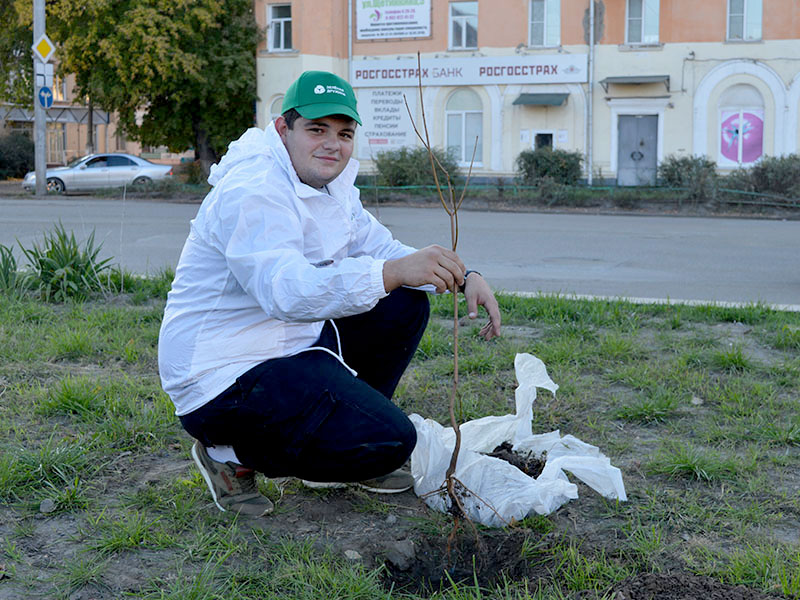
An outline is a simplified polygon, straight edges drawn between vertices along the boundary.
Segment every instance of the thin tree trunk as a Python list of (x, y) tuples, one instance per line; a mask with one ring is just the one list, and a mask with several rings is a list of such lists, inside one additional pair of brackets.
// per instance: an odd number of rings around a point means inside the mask
[(93, 154), (96, 150), (94, 140), (94, 134), (93, 101), (90, 95), (88, 102), (88, 132), (86, 148), (86, 154)]
[(208, 176), (211, 166), (217, 162), (218, 157), (210, 145), (208, 133), (200, 123), (195, 122), (193, 125), (195, 136), (195, 161), (199, 161), (206, 176)]

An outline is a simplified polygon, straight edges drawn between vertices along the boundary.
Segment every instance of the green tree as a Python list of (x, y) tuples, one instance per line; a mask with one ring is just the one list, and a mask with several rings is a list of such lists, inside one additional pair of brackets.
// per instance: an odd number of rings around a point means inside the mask
[(33, 91), (32, 41), (32, 4), (29, 0), (31, 16), (20, 11), (20, 2), (13, 0), (0, 0), (0, 101), (28, 107), (32, 106)]
[(117, 112), (123, 129), (129, 137), (149, 145), (166, 145), (171, 151), (181, 152), (193, 147), (197, 158), (207, 170), (218, 158), (229, 142), (253, 123), (256, 97), (255, 54), (260, 34), (254, 18), (251, 0), (51, 0), (48, 7), (48, 32), (59, 44), (60, 71), (75, 74), (77, 93), (106, 110)]

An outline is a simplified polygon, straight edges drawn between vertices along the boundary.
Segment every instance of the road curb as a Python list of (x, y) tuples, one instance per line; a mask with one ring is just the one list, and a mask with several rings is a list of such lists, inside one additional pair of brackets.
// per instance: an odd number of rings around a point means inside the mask
[(743, 308), (759, 306), (775, 311), (792, 312), (800, 312), (800, 305), (792, 304), (772, 304), (760, 302), (737, 302), (683, 299), (663, 298), (648, 298), (621, 296), (609, 296), (578, 294), (567, 294), (544, 292), (502, 291), (500, 294), (529, 298), (559, 297), (560, 298), (582, 300), (621, 301), (636, 304), (667, 305), (708, 306), (728, 308)]

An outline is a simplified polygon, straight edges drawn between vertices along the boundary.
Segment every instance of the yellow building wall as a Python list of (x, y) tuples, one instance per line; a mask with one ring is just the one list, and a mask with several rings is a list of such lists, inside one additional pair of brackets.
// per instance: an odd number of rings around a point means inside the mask
[[(660, 0), (659, 43), (644, 47), (625, 45), (626, 0), (596, 0), (602, 7), (602, 36), (597, 40), (593, 113), (593, 151), (595, 172), (607, 178), (616, 176), (614, 116), (625, 110), (656, 111), (661, 119), (660, 156), (695, 154), (697, 137), (702, 137), (704, 152), (716, 161), (718, 150), (720, 96), (729, 86), (745, 82), (757, 88), (764, 99), (764, 154), (770, 154), (800, 148), (800, 133), (795, 125), (800, 108), (800, 56), (800, 5), (794, 0), (764, 0), (761, 42), (726, 42), (728, 0)], [(433, 59), (552, 54), (586, 55), (589, 49), (584, 39), (589, 0), (561, 0), (561, 46), (557, 48), (528, 48), (529, 0), (479, 0), (478, 48), (474, 50), (448, 50), (448, 1), (431, 0), (431, 34), (429, 38), (358, 41), (353, 33), (352, 52), (354, 59), (412, 58), (419, 50), (423, 61)], [(535, 131), (565, 132), (567, 141), (556, 142), (556, 146), (585, 153), (588, 84), (532, 85), (471, 86), (483, 103), (484, 162), (479, 174), (512, 175), (517, 154), (531, 143)], [(259, 125), (266, 125), (268, 107), (304, 69), (325, 69), (348, 78), (347, 0), (294, 0), (292, 7), (294, 53), (270, 53), (263, 44), (258, 53)], [(444, 145), (445, 102), (455, 87), (432, 88), (426, 97), (426, 109), (434, 145)], [(744, 60), (760, 65), (757, 74), (731, 72), (703, 98), (697, 98), (696, 89), (721, 66)], [(570, 93), (566, 105), (558, 107), (520, 106), (512, 103), (522, 91)], [(670, 83), (601, 86), (599, 82), (606, 77), (667, 74)], [(278, 2), (256, 0), (256, 14), (262, 27), (267, 27), (267, 5)], [(776, 114), (776, 102), (786, 101), (789, 116)], [(522, 140), (525, 131), (531, 132), (527, 142)], [(703, 131), (694, 131), (696, 121)], [(795, 129), (779, 132), (781, 126)]]

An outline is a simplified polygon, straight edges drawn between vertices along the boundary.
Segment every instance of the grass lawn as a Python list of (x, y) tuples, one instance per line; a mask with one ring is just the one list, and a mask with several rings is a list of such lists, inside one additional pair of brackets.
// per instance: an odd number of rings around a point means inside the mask
[[(608, 502), (581, 484), (579, 497), (549, 516), (533, 515), (509, 529), (480, 534), (517, 540), (515, 569), (490, 580), (474, 580), (423, 592), (417, 587), (402, 588), (382, 564), (389, 546), (411, 539), (418, 551), (449, 533), (448, 518), (428, 510), (411, 492), (388, 500), (352, 490), (310, 491), (294, 480), (259, 482), (278, 507), (273, 515), (253, 521), (218, 512), (189, 456), (191, 439), (182, 431), (158, 379), (156, 345), (168, 276), (159, 280), (129, 280), (125, 292), (89, 302), (48, 304), (24, 295), (0, 298), (0, 598), (145, 599), (344, 598), (609, 598), (616, 584), (637, 574), (687, 572), (777, 595), (800, 599), (800, 314), (777, 312), (758, 305), (743, 308), (656, 306), (555, 297), (529, 298), (502, 296), (504, 336), (487, 344), (478, 338), (474, 324), (461, 329), (460, 368), (463, 420), (514, 411), (514, 354), (527, 351), (541, 358), (560, 389), (555, 397), (542, 390), (534, 406), (534, 434), (557, 430), (598, 446), (623, 471), (629, 502)], [(394, 399), (404, 410), (447, 422), (447, 402), (453, 366), (449, 300), (435, 298), (431, 323)]]

